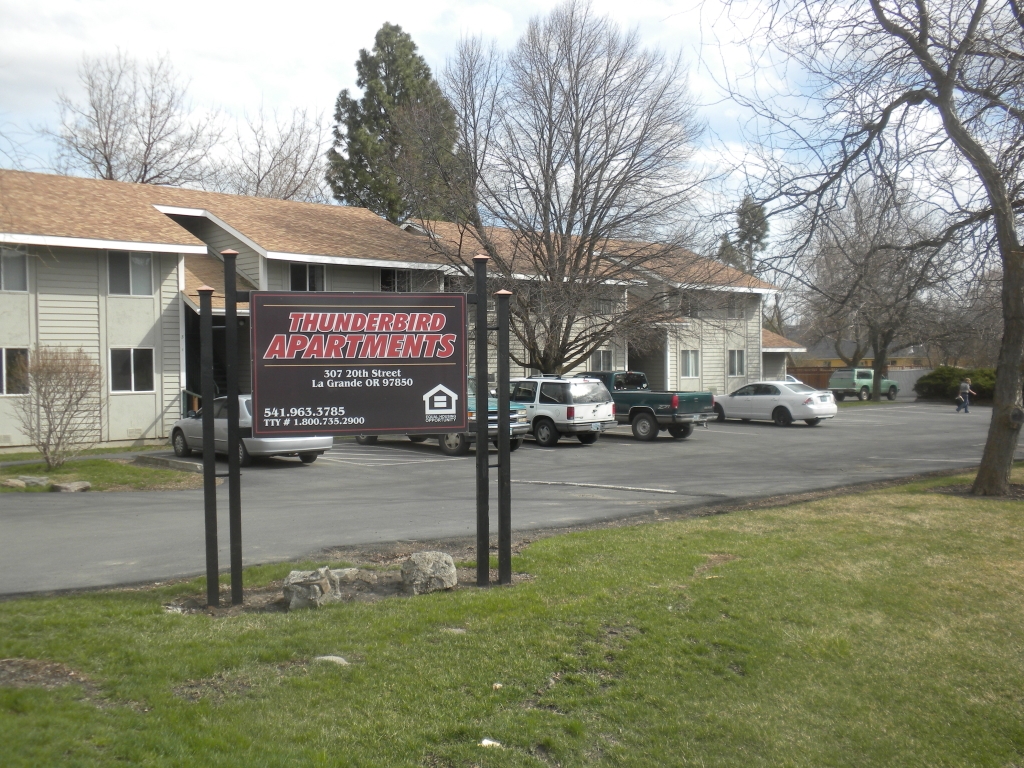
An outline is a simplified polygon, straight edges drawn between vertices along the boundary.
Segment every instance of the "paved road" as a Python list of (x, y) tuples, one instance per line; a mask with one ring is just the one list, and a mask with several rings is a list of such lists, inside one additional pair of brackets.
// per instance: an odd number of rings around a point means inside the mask
[[(519, 530), (609, 519), (640, 511), (699, 505), (713, 501), (805, 491), (978, 464), (991, 411), (977, 406), (970, 415), (956, 414), (950, 405), (899, 403), (842, 409), (835, 419), (813, 429), (801, 423), (785, 429), (765, 423), (717, 422), (686, 440), (674, 441), (663, 434), (655, 443), (637, 443), (621, 428), (589, 447), (566, 439), (552, 450), (528, 443), (513, 455), (513, 526)], [(445, 458), (434, 444), (415, 444), (399, 438), (364, 447), (345, 440), (311, 466), (289, 459), (268, 460), (243, 471), (244, 558), (247, 564), (295, 558), (329, 546), (455, 536), (472, 536), (475, 530), (474, 457)], [(156, 493), (0, 494), (0, 594), (107, 585), (204, 573), (202, 491)], [(226, 486), (218, 490), (222, 566), (227, 566)], [(492, 498), (491, 524), (496, 526), (496, 498)]]

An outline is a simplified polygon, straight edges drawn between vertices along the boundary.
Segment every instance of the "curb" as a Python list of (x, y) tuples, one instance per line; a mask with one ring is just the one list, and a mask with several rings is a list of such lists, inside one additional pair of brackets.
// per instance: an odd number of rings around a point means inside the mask
[(134, 464), (141, 466), (176, 470), (197, 473), (202, 473), (203, 470), (202, 465), (189, 461), (155, 456), (139, 456), (134, 459)]

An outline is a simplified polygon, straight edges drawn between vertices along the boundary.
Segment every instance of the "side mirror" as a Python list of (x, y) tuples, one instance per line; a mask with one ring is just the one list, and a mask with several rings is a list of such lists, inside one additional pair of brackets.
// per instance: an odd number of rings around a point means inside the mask
[(735, 397), (736, 395), (736, 393), (734, 392), (729, 394), (729, 397)]
[(189, 410), (187, 413), (187, 417), (190, 418), (196, 418), (198, 415), (197, 411), (193, 410)]

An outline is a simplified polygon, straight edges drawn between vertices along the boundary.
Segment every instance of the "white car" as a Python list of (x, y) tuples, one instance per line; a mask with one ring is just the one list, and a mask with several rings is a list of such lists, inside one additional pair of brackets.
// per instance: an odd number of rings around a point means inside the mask
[(596, 441), (601, 432), (616, 426), (614, 402), (610, 393), (602, 381), (598, 379), (575, 378), (567, 379), (555, 376), (537, 376), (510, 380), (510, 402), (526, 408), (532, 433), (537, 443), (544, 447), (554, 446), (562, 435), (574, 435), (582, 444), (590, 444)]
[[(241, 466), (250, 466), (253, 457), (278, 456), (297, 456), (303, 464), (308, 464), (333, 447), (333, 436), (283, 437), (252, 437), (252, 404), (251, 395), (241, 395), (239, 399), (239, 456)], [(202, 410), (196, 412), (190, 411), (188, 416), (175, 422), (172, 428), (171, 442), (175, 453), (179, 457), (186, 457), (203, 450)], [(214, 435), (215, 453), (227, 454), (227, 397), (221, 397), (213, 400), (214, 418)]]
[(744, 421), (757, 420), (769, 420), (780, 426), (789, 426), (795, 420), (802, 420), (810, 426), (817, 426), (824, 419), (833, 418), (837, 412), (837, 405), (831, 392), (818, 390), (800, 382), (776, 381), (765, 381), (746, 385), (724, 398), (716, 398), (715, 409), (718, 415), (718, 421), (737, 418)]

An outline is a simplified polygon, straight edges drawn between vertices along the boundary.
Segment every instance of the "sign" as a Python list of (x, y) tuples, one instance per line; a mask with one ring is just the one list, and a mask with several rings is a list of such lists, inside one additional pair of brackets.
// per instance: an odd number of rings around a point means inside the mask
[(278, 292), (252, 292), (250, 299), (253, 365), (253, 437), (287, 437), (342, 434), (432, 434), (467, 430), (466, 296), (460, 294)]

